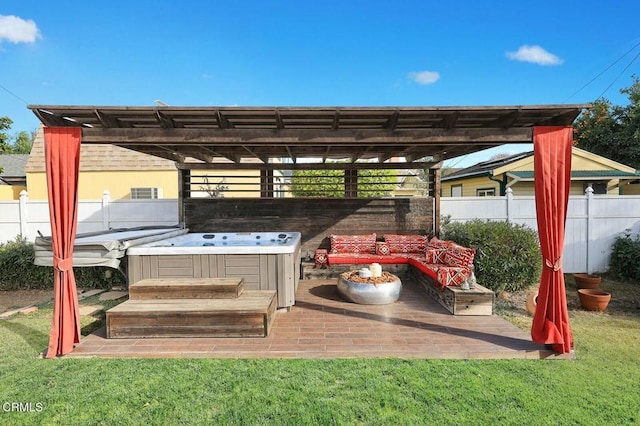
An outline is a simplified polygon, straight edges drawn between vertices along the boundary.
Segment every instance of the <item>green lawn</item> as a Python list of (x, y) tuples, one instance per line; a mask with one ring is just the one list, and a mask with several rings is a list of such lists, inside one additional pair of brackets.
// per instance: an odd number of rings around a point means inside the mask
[[(386, 359), (318, 360), (114, 359), (39, 359), (37, 355), (47, 346), (51, 309), (44, 306), (38, 313), (25, 316), (19, 315), (0, 322), (0, 424), (242, 424), (416, 424), (611, 425), (640, 424), (640, 311), (637, 306), (605, 313), (588, 313), (573, 307), (573, 298), (569, 305), (576, 344), (574, 360), (408, 360)], [(506, 304), (499, 311), (519, 326), (528, 328), (531, 320)], [(625, 291), (636, 297), (638, 285), (614, 283), (615, 295)], [(25, 412), (12, 409), (11, 403), (19, 403)], [(86, 332), (92, 325), (85, 323)]]

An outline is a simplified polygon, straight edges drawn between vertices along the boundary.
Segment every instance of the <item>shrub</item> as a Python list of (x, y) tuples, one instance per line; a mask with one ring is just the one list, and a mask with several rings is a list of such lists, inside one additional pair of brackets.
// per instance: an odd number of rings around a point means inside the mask
[(609, 267), (612, 274), (619, 278), (630, 280), (640, 281), (640, 262), (637, 260), (640, 259), (640, 234), (632, 238), (630, 234), (630, 230), (627, 230), (624, 235), (618, 236), (613, 244)]
[[(345, 198), (345, 170), (294, 170), (291, 180), (292, 193), (296, 197), (324, 197)], [(397, 175), (395, 170), (358, 170), (357, 186), (358, 190), (358, 197), (381, 197), (390, 195), (397, 185)]]
[(443, 226), (444, 237), (461, 245), (477, 249), (474, 262), (477, 279), (480, 284), (497, 292), (504, 291), (516, 291), (525, 289), (534, 284), (539, 282), (542, 262), (537, 233), (533, 230), (523, 225), (513, 224), (506, 222), (476, 220), (466, 222), (450, 222)]
[[(0, 290), (47, 289), (53, 289), (54, 274), (53, 267), (34, 266), (34, 253), (33, 244), (22, 237), (18, 237), (14, 240), (0, 245)], [(107, 270), (114, 271), (110, 268), (100, 267), (89, 267), (87, 268), (74, 268), (77, 286), (84, 288), (108, 288), (114, 285), (123, 285), (126, 281), (123, 275), (119, 273), (106, 273)]]

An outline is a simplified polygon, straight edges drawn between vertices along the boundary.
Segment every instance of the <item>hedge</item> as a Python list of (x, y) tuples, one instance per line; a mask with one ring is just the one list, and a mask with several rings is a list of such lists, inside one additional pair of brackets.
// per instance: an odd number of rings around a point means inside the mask
[[(52, 289), (54, 277), (53, 267), (34, 266), (34, 251), (33, 244), (18, 236), (15, 240), (0, 244), (0, 290)], [(126, 280), (123, 274), (110, 268), (102, 267), (85, 267), (81, 268), (73, 268), (78, 288), (103, 288), (107, 289), (113, 286), (125, 284)]]
[(497, 221), (485, 221), (477, 219), (466, 222), (449, 222), (443, 220), (443, 237), (466, 247), (474, 247), (477, 251), (474, 261), (476, 277), (480, 284), (497, 292), (506, 291), (511, 292), (525, 289), (539, 282), (542, 264), (537, 232), (523, 225)]
[(640, 234), (632, 238), (629, 229), (624, 235), (618, 236), (613, 244), (609, 267), (609, 272), (615, 276), (622, 279), (640, 281)]

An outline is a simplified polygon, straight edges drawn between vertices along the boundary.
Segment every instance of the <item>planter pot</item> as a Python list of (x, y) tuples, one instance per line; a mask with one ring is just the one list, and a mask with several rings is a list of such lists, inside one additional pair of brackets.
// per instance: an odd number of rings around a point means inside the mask
[(607, 307), (611, 299), (611, 294), (603, 291), (592, 289), (579, 289), (578, 293), (582, 307), (586, 310), (591, 311), (604, 311)]
[(574, 279), (577, 289), (596, 289), (600, 287), (601, 277), (597, 275), (593, 275), (584, 273), (580, 273), (578, 274), (573, 274)]
[(526, 309), (532, 316), (536, 314), (535, 313), (537, 303), (538, 295), (538, 290), (534, 291), (532, 291), (529, 295), (526, 301), (525, 306)]

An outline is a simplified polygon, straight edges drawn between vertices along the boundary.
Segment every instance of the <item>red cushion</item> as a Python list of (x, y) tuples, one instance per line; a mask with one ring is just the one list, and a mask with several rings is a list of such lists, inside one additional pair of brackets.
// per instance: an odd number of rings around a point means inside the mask
[(438, 269), (437, 273), (438, 279), (437, 277), (438, 282), (444, 286), (456, 285), (460, 285), (468, 278), (470, 271), (468, 268), (446, 266), (442, 266)]
[(435, 280), (437, 280), (437, 271), (441, 265), (435, 264), (426, 263), (423, 256), (414, 256), (409, 256), (409, 264), (429, 276)]
[(387, 243), (389, 247), (390, 253), (409, 253), (424, 252), (427, 246), (428, 241), (428, 237), (420, 235), (408, 235), (386, 234), (384, 236), (385, 243)]
[(387, 255), (391, 254), (389, 246), (387, 242), (376, 242), (376, 254), (379, 255)]
[(456, 244), (451, 241), (441, 240), (436, 237), (433, 237), (428, 243), (427, 248), (446, 248), (451, 245)]
[(329, 264), (368, 264), (372, 263), (387, 264), (405, 264), (409, 262), (405, 255), (381, 255), (367, 254), (343, 253), (341, 254), (329, 254), (328, 256)]
[(425, 254), (425, 259), (426, 263), (444, 263), (444, 256), (447, 250), (444, 248), (427, 247)]
[(376, 247), (376, 233), (364, 235), (333, 235), (335, 234), (329, 235), (331, 247), (330, 253), (334, 254), (363, 253), (374, 254)]
[(453, 244), (447, 248), (443, 258), (442, 263), (448, 266), (455, 267), (470, 268), (473, 263), (474, 258), (476, 250), (472, 248), (468, 248), (455, 244)]

